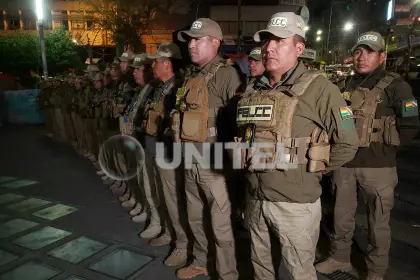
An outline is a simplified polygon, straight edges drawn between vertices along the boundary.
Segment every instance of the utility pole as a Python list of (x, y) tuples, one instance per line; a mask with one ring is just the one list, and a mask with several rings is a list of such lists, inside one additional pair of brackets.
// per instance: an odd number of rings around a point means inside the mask
[(41, 57), (42, 61), (43, 73), (44, 79), (48, 79), (48, 72), (47, 65), (46, 52), (45, 45), (44, 32), (44, 28), (43, 19), (44, 21), (43, 12), (44, 11), (43, 4), (43, 0), (36, 0), (36, 10), (38, 22), (39, 39), (40, 41)]

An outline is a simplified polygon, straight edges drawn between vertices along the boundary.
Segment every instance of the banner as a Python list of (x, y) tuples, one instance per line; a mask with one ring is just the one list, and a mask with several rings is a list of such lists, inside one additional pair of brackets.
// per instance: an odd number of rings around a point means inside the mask
[(3, 107), (2, 105), (3, 114), (6, 118), (9, 123), (13, 124), (40, 124), (44, 123), (44, 121), (37, 103), (36, 98), (40, 91), (39, 89), (30, 89), (26, 90), (4, 91), (2, 99)]

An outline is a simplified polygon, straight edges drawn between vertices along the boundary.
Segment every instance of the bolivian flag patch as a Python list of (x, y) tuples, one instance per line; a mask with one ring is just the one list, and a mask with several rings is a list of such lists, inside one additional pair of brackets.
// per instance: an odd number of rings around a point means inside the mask
[(410, 101), (406, 101), (404, 105), (405, 110), (408, 111), (412, 110), (417, 108), (418, 106), (417, 100), (412, 100)]
[(339, 110), (340, 115), (342, 118), (343, 119), (352, 119), (354, 116), (352, 111), (350, 107), (346, 106), (347, 107), (340, 107)]

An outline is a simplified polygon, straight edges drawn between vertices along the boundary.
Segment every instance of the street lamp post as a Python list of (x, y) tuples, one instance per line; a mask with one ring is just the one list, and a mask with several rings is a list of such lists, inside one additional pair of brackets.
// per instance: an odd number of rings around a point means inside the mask
[(36, 11), (38, 23), (39, 37), (40, 41), (41, 55), (44, 79), (48, 79), (48, 73), (46, 56), (45, 43), (44, 35), (43, 16), (43, 0), (36, 0)]

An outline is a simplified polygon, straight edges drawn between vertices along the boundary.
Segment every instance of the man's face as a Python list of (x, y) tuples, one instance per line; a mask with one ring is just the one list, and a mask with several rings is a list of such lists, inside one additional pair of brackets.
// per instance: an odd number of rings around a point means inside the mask
[(97, 89), (101, 89), (102, 87), (102, 81), (100, 80), (96, 80), (92, 83), (94, 84), (94, 88)]
[(113, 78), (113, 80), (117, 78), (119, 74), (119, 68), (112, 67), (109, 73), (111, 77), (112, 80)]
[(367, 46), (363, 46), (363, 45), (356, 48), (353, 53), (353, 62), (355, 69), (356, 72), (360, 74), (366, 74), (370, 73), (376, 69), (384, 60), (386, 55), (385, 52), (379, 53), (378, 51), (374, 51), (370, 48)]
[(299, 56), (303, 53), (305, 45), (300, 42), (295, 42), (294, 36), (287, 38), (280, 38), (275, 36), (271, 34), (267, 34), (266, 38), (263, 42), (262, 50), (263, 60), (263, 64), (266, 70), (270, 72), (279, 71), (286, 72), (292, 68), (297, 62)]
[(261, 75), (264, 73), (265, 69), (263, 64), (262, 61), (256, 60), (251, 58), (248, 60), (248, 64), (251, 78), (252, 77), (256, 77)]
[(90, 78), (90, 79), (94, 77), (97, 73), (96, 71), (92, 71), (88, 72), (88, 78)]
[(127, 72), (129, 64), (129, 62), (127, 61), (121, 61), (120, 64), (120, 68), (123, 73)]
[(209, 36), (198, 38), (190, 38), (189, 45), (188, 43), (189, 48), (189, 52), (192, 62), (201, 66), (205, 65), (208, 62), (214, 58), (214, 54), (216, 53), (220, 43), (216, 42), (219, 40), (213, 38)]
[(160, 58), (156, 58), (158, 59), (155, 59), (152, 65), (152, 69), (154, 74), (156, 78), (161, 80), (162, 77), (167, 73), (169, 66), (167, 65), (169, 62), (168, 60)]
[(140, 68), (135, 68), (133, 72), (134, 80), (135, 78), (136, 83), (142, 86), (145, 86), (146, 82), (145, 71), (145, 67), (143, 66), (138, 67)]

